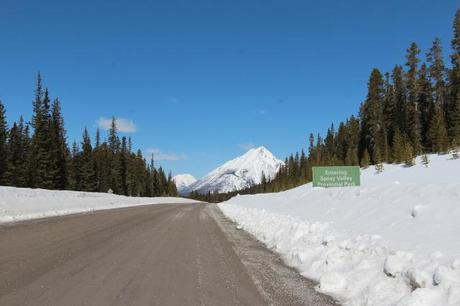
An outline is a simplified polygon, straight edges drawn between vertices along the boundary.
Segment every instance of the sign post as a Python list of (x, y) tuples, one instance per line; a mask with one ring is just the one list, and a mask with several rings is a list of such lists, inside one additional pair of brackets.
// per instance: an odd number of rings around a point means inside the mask
[(360, 186), (360, 168), (357, 166), (334, 166), (332, 167), (313, 167), (313, 187), (343, 187)]

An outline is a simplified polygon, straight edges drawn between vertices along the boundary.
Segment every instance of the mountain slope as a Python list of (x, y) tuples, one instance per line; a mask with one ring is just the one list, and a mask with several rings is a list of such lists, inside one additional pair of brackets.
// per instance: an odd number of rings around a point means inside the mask
[(229, 161), (212, 171), (204, 177), (190, 186), (190, 189), (202, 193), (213, 192), (217, 192), (221, 193), (244, 189), (253, 185), (261, 182), (262, 172), (268, 178), (273, 178), (283, 163), (282, 161), (273, 156), (274, 155), (263, 146), (258, 148), (250, 149), (248, 152), (241, 156)]
[(189, 186), (196, 182), (197, 181), (195, 177), (194, 177), (190, 174), (179, 174), (173, 177), (173, 180), (175, 183), (178, 191), (180, 195), (187, 194), (190, 192)]

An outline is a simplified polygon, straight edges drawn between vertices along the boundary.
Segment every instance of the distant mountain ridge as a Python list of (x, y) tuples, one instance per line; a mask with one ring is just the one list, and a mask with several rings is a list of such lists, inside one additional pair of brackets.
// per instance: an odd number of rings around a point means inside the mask
[(265, 147), (260, 147), (251, 149), (243, 155), (227, 162), (212, 171), (202, 178), (188, 186), (188, 192), (197, 191), (200, 193), (224, 193), (244, 189), (260, 183), (262, 178), (262, 172), (268, 178), (273, 178), (285, 162), (278, 159)]

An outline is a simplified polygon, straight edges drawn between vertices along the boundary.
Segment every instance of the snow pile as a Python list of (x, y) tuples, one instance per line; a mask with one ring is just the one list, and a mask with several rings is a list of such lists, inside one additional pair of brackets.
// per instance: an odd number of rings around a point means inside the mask
[(186, 195), (190, 193), (190, 188), (188, 187), (197, 181), (191, 174), (179, 174), (173, 177), (173, 181), (175, 182), (178, 192), (182, 195)]
[(128, 197), (104, 193), (96, 193), (69, 191), (56, 191), (37, 189), (6, 187), (0, 186), (0, 223), (12, 222), (24, 220), (63, 215), (75, 213), (80, 213), (92, 211), (133, 206), (142, 205), (158, 204), (177, 203), (196, 203), (196, 201), (181, 198), (165, 197), (150, 198), (132, 197)]
[(195, 190), (201, 193), (214, 192), (225, 193), (250, 187), (261, 182), (263, 172), (267, 178), (273, 178), (280, 168), (284, 163), (273, 156), (273, 154), (264, 147), (260, 147), (251, 149), (243, 155), (227, 162), (214, 170), (198, 181), (190, 186), (190, 190)]
[(330, 295), (347, 305), (460, 305), (460, 160), (453, 160), (447, 155), (429, 155), (430, 163), (427, 169), (418, 159), (417, 165), (409, 168), (399, 165), (386, 165), (383, 173), (377, 174), (373, 167), (362, 171), (362, 187), (316, 189), (308, 184), (283, 193), (239, 196), (219, 205), (223, 212), (241, 227), (281, 254), (289, 265), (297, 268), (305, 277), (318, 281), (318, 290)]

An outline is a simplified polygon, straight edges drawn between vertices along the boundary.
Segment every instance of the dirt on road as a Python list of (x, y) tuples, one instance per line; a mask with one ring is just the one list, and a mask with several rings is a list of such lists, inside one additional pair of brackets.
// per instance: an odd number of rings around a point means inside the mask
[(299, 276), (297, 272), (285, 266), (277, 255), (268, 250), (246, 233), (237, 229), (214, 205), (202, 204), (167, 204), (100, 211), (95, 213), (52, 218), (0, 226), (0, 305), (223, 305), (335, 305), (332, 299), (316, 292), (313, 283)]

